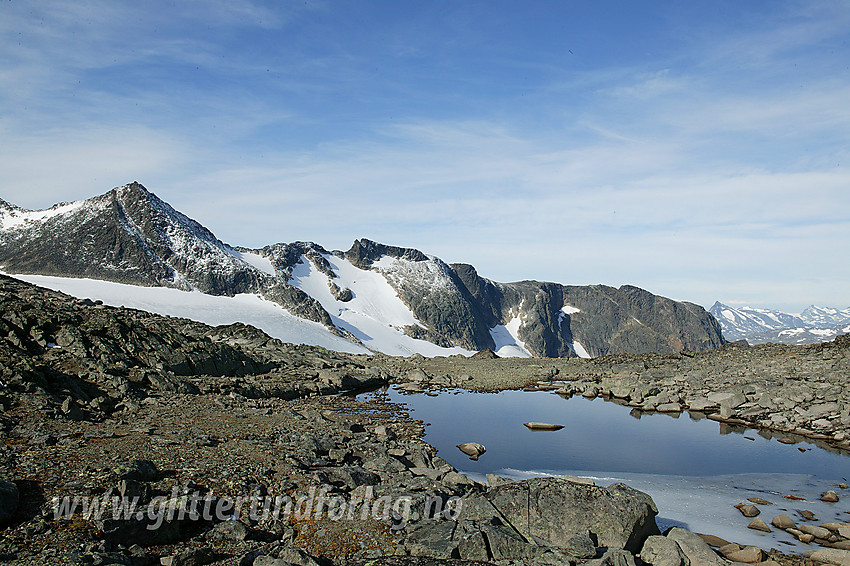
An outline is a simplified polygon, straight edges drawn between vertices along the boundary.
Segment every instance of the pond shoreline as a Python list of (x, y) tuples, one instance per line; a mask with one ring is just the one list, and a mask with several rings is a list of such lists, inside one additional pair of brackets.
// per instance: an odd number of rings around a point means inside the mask
[(786, 435), (805, 437), (847, 455), (850, 451), (850, 335), (842, 335), (831, 342), (805, 346), (728, 344), (714, 351), (667, 355), (656, 354), (614, 355), (591, 359), (469, 359), (455, 356), (448, 358), (408, 358), (395, 366), (401, 376), (392, 381), (409, 392), (441, 390), (456, 387), (473, 391), (490, 392), (512, 389), (553, 391), (565, 397), (580, 396), (613, 400), (644, 412), (679, 413), (689, 411), (703, 414), (716, 421), (770, 432), (781, 438)]

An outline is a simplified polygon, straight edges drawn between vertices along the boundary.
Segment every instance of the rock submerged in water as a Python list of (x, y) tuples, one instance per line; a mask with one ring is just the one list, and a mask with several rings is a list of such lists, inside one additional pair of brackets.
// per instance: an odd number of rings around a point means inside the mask
[(480, 455), (484, 454), (486, 452), (486, 448), (482, 444), (474, 442), (468, 442), (460, 444), (456, 446), (465, 454), (472, 460), (477, 461)]

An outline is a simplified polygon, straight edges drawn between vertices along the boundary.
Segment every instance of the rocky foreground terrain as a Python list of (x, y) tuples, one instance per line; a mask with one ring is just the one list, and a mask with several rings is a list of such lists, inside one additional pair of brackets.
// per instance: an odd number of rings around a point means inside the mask
[[(409, 392), (459, 388), (490, 391), (507, 388), (551, 389), (565, 395), (605, 396), (645, 411), (698, 411), (723, 422), (752, 426), (790, 441), (801, 434), (837, 451), (850, 450), (849, 338), (809, 347), (727, 345), (714, 352), (617, 356), (592, 359), (498, 359), (485, 350), (471, 359), (345, 355), (313, 347), (287, 345), (243, 324), (212, 328), (195, 322), (95, 304), (0, 276), (0, 537), (0, 561), (11, 564), (248, 565), (405, 564), (690, 565), (742, 563), (847, 564), (850, 559), (850, 524), (820, 524), (797, 517), (777, 517), (769, 528), (781, 528), (813, 545), (807, 558), (731, 544), (676, 528), (659, 534), (654, 519), (657, 509), (649, 496), (622, 484), (602, 488), (579, 478), (539, 478), (517, 482), (490, 475), (487, 486), (458, 473), (423, 440), (423, 425), (395, 405), (337, 394), (391, 383)], [(824, 497), (848, 498), (844, 485)]]

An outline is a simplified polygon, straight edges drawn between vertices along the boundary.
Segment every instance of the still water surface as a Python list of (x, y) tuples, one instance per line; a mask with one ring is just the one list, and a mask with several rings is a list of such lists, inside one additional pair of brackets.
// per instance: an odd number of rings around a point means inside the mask
[[(757, 431), (741, 429), (735, 432), (710, 419), (694, 420), (685, 413), (677, 418), (664, 414), (645, 414), (636, 419), (629, 408), (599, 399), (591, 401), (580, 397), (565, 399), (549, 392), (505, 391), (498, 393), (444, 392), (435, 397), (419, 394), (406, 396), (389, 389), (390, 400), (408, 405), (413, 417), (426, 421), (426, 441), (438, 448), (440, 456), (460, 470), (481, 473), (494, 472), (505, 469), (526, 470), (560, 470), (622, 472), (691, 476), (760, 473), (812, 474), (826, 478), (841, 479), (850, 476), (850, 457), (821, 449), (809, 442), (788, 445), (760, 436)], [(455, 447), (462, 442), (478, 442), (486, 445), (487, 451), (477, 462), (470, 460)], [(539, 421), (565, 425), (560, 431), (529, 431), (522, 423)]]
[[(496, 394), (464, 392), (441, 392), (438, 396), (406, 395), (391, 390), (371, 393), (408, 406), (412, 416), (427, 422), (425, 440), (437, 448), (440, 456), (469, 476), (484, 482), (484, 474), (492, 472), (517, 479), (537, 476), (570, 474), (593, 478), (599, 486), (621, 481), (650, 494), (659, 508), (658, 524), (662, 530), (672, 526), (681, 526), (695, 532), (710, 533), (738, 543), (801, 552), (810, 549), (780, 529), (766, 534), (746, 528), (750, 520), (744, 517), (732, 506), (754, 496), (766, 498), (774, 504), (762, 507), (764, 520), (769, 523), (772, 517), (785, 512), (799, 522), (801, 509), (814, 511), (818, 522), (850, 521), (850, 490), (840, 490), (837, 485), (850, 477), (850, 457), (825, 450), (803, 439), (795, 445), (786, 445), (744, 428), (733, 429), (709, 419), (694, 420), (685, 413), (677, 418), (663, 414), (643, 414), (637, 419), (629, 408), (599, 399), (591, 401), (577, 396), (567, 400), (549, 392), (506, 391)], [(462, 442), (480, 442), (488, 448), (478, 461), (472, 461), (455, 447)], [(560, 431), (531, 431), (522, 425), (530, 420), (565, 425)], [(820, 494), (829, 489), (840, 491), (841, 502), (833, 504), (819, 501)], [(783, 496), (792, 493), (805, 499), (792, 502)]]

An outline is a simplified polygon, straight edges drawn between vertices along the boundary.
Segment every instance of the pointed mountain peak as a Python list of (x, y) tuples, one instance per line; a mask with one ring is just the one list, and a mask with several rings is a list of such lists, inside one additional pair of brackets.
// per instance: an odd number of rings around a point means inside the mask
[(146, 187), (137, 181), (132, 182), (116, 188), (110, 191), (123, 200), (149, 201), (153, 198), (158, 198), (154, 194), (149, 191)]
[(426, 261), (430, 258), (419, 250), (411, 248), (405, 248), (378, 243), (362, 237), (361, 239), (355, 240), (351, 248), (345, 253), (345, 257), (355, 265), (363, 269), (368, 269), (373, 263), (385, 255), (401, 259), (413, 261)]

